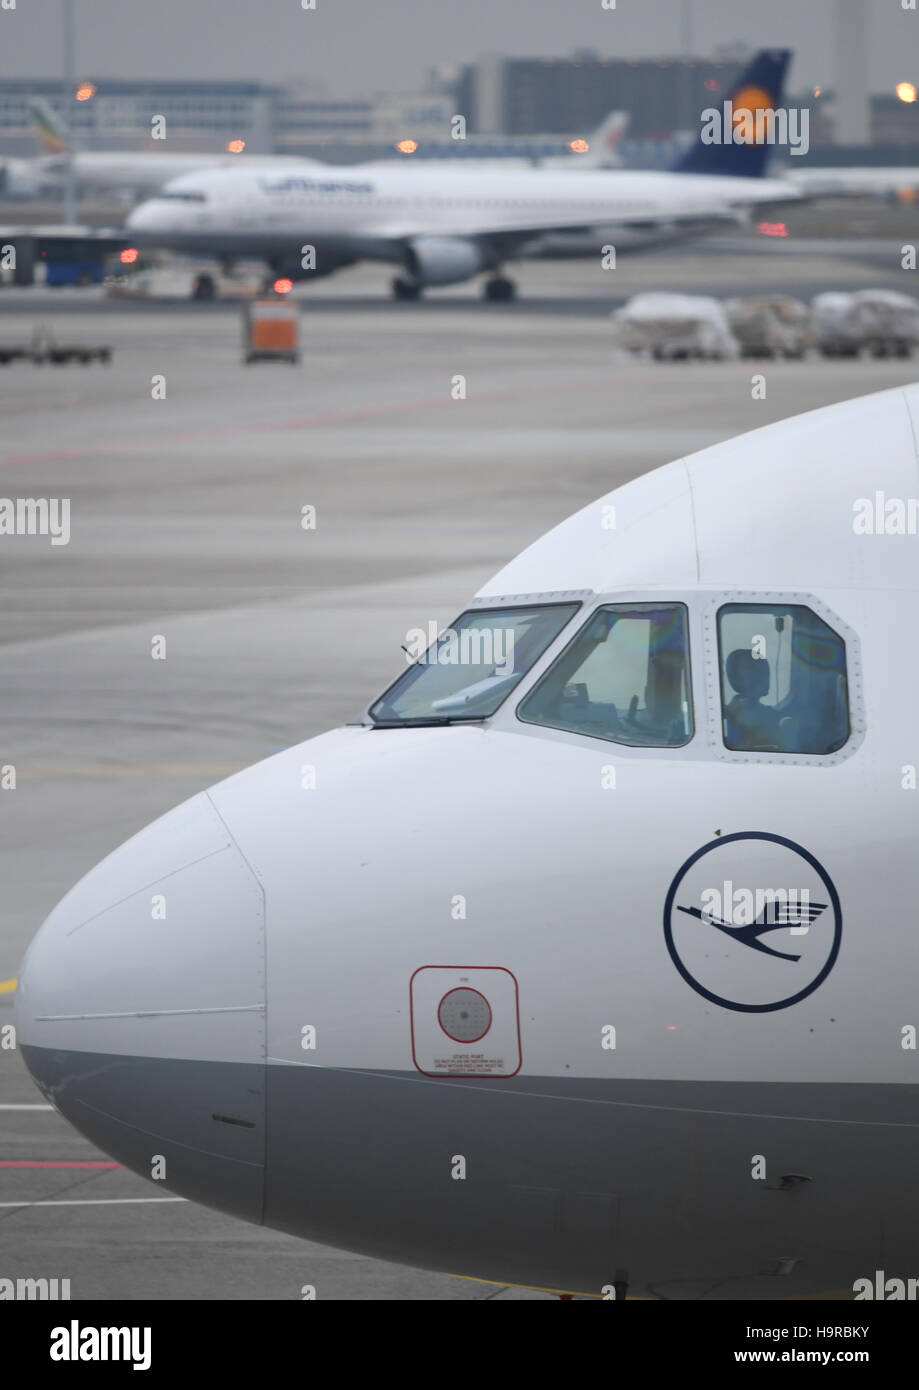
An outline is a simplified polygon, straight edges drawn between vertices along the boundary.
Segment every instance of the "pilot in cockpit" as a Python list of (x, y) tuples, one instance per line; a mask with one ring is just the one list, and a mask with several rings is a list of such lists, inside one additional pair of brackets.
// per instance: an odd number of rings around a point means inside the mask
[(768, 659), (755, 657), (749, 649), (739, 648), (730, 652), (725, 661), (725, 673), (730, 686), (736, 693), (725, 709), (725, 741), (728, 747), (741, 750), (756, 750), (781, 749), (783, 742), (779, 713), (772, 707), (761, 702), (768, 694), (772, 680)]

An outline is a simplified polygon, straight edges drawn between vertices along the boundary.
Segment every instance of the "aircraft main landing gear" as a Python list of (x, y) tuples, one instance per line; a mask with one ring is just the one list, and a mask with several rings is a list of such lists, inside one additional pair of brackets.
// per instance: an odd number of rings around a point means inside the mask
[(516, 282), (506, 277), (497, 275), (484, 283), (484, 297), (491, 302), (509, 302), (515, 299), (517, 290)]
[(399, 276), (392, 281), (392, 292), (394, 300), (409, 301), (418, 300), (421, 296), (422, 287), (418, 284), (403, 277)]

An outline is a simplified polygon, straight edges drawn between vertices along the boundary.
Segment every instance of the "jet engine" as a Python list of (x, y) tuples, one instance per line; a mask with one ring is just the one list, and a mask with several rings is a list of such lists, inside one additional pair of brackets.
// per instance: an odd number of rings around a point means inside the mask
[(454, 237), (426, 236), (415, 238), (406, 249), (405, 263), (408, 274), (415, 283), (422, 286), (451, 284), (465, 281), (491, 264), (483, 249), (473, 241)]

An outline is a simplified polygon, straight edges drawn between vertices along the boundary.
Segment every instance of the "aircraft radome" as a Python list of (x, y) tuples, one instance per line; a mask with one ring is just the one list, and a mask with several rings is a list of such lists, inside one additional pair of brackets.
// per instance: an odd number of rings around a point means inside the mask
[(40, 1089), (93, 1144), (169, 1191), (288, 1233), (432, 1270), (599, 1296), (614, 1287), (670, 1297), (779, 1298), (846, 1290), (878, 1269), (909, 1278), (919, 1246), (916, 873), (917, 653), (910, 613), (919, 596), (915, 527), (919, 385), (804, 414), (677, 461), (619, 488), (542, 537), (485, 584), (459, 619), (353, 723), (285, 751), (192, 798), (123, 845), (82, 880), (50, 915), (27, 952), (18, 999), (19, 1039)]

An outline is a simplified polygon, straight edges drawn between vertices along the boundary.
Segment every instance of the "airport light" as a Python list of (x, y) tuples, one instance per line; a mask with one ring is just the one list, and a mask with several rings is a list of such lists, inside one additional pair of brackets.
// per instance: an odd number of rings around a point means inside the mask
[(908, 104), (915, 102), (917, 98), (917, 88), (913, 83), (906, 81), (902, 81), (897, 84), (896, 89), (896, 94), (899, 100)]
[(137, 248), (125, 248), (120, 253), (120, 262), (125, 265), (134, 263), (138, 260), (139, 252)]
[(822, 93), (822, 89), (820, 86), (816, 86), (813, 90), (813, 98), (819, 98)]
[(578, 138), (569, 142), (569, 149), (576, 154), (582, 154), (589, 152), (589, 142), (582, 138)]
[(75, 93), (75, 99), (81, 102), (90, 100), (96, 92), (96, 86), (89, 82), (84, 82), (77, 87)]
[(276, 294), (282, 295), (290, 293), (293, 287), (293, 282), (288, 278), (281, 277), (275, 280), (273, 284), (273, 289)]
[(227, 151), (235, 154), (242, 153), (245, 148), (246, 142), (241, 139), (234, 139), (229, 141), (226, 147)]
[(396, 143), (395, 148), (403, 154), (412, 154), (417, 151), (418, 145), (416, 141), (410, 139), (406, 139)]
[(766, 236), (783, 237), (788, 237), (787, 225), (783, 222), (762, 222), (757, 225), (757, 231), (761, 234)]

